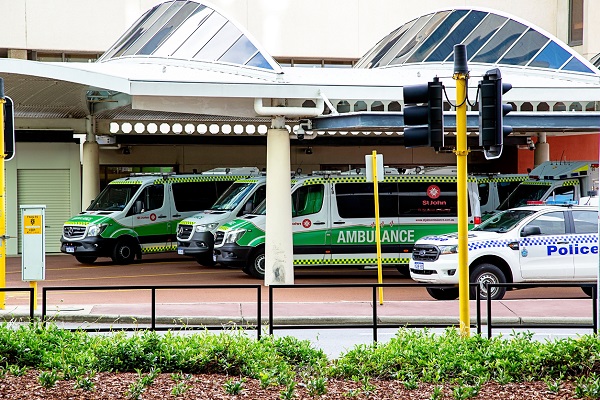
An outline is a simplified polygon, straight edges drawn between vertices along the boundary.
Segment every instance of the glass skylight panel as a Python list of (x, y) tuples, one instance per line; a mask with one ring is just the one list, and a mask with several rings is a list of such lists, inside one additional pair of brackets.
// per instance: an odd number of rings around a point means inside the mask
[[(138, 54), (139, 50), (145, 46), (146, 44), (154, 39), (156, 35), (177, 12), (186, 3), (182, 2), (172, 2), (169, 8), (165, 10), (162, 14), (156, 14), (159, 16), (152, 25), (146, 29), (142, 36), (125, 51), (122, 55), (126, 56)], [(147, 46), (153, 50), (154, 50), (157, 43), (153, 44)], [(143, 54), (149, 54), (148, 52)]]
[(379, 65), (380, 60), (387, 54), (389, 53), (391, 48), (398, 42), (416, 21), (416, 19), (407, 23), (402, 26), (388, 37), (382, 44), (380, 49), (376, 52), (374, 57), (364, 66), (368, 68), (373, 68)]
[[(483, 20), (468, 36), (463, 43), (466, 47), (468, 58), (473, 56), (497, 31), (507, 20), (507, 18), (489, 13)], [(450, 58), (453, 60), (453, 53)]]
[(526, 65), (539, 50), (541, 48), (550, 40), (547, 37), (532, 29), (529, 29), (515, 44), (505, 55), (499, 62), (500, 64), (519, 65)]
[(202, 23), (195, 31), (173, 54), (174, 57), (185, 59), (192, 59), (205, 44), (209, 42), (220, 29), (226, 24), (227, 20), (222, 16), (216, 12), (213, 11)]
[(412, 49), (412, 45), (410, 44), (425, 25), (431, 18), (433, 14), (429, 14), (419, 18), (402, 36), (379, 62), (372, 65), (373, 68), (389, 65), (395, 57), (405, 54), (403, 51), (404, 47), (408, 44), (410, 49)]
[[(436, 48), (427, 58), (427, 61), (443, 61), (453, 50), (454, 45), (462, 42), (462, 41), (480, 21), (486, 13), (472, 11), (467, 14), (468, 10), (455, 10), (450, 17), (448, 17), (436, 32), (437, 39), (432, 44), (431, 49)], [(423, 56), (427, 56), (429, 52), (423, 54)]]
[(136, 42), (139, 38), (143, 36), (147, 29), (149, 29), (162, 14), (170, 5), (170, 3), (164, 3), (156, 7), (151, 10), (147, 18), (142, 21), (131, 34), (127, 40), (111, 57), (117, 57), (122, 56), (125, 51)]
[(257, 50), (255, 46), (244, 36), (240, 36), (238, 40), (219, 58), (219, 61), (241, 64), (246, 64), (246, 62), (256, 54)]
[(408, 58), (408, 62), (421, 62), (424, 58), (441, 39), (446, 36), (449, 30), (459, 17), (456, 12), (444, 11), (442, 12), (438, 12), (422, 30), (419, 34), (421, 44), (414, 51)]
[(201, 4), (189, 17), (182, 25), (178, 27), (176, 31), (171, 34), (167, 39), (152, 55), (164, 57), (172, 56), (177, 49), (185, 42), (213, 11), (213, 10)]
[(122, 47), (124, 43), (129, 42), (131, 37), (134, 33), (138, 31), (138, 27), (145, 23), (151, 16), (154, 9), (147, 12), (143, 15), (120, 37), (118, 41), (101, 56), (98, 61), (105, 60), (110, 58)]
[(261, 53), (257, 53), (254, 57), (247, 62), (246, 65), (266, 69), (273, 69), (271, 66)]
[(154, 36), (148, 43), (137, 52), (137, 54), (144, 55), (153, 54), (166, 40), (171, 34), (177, 30), (184, 21), (198, 9), (199, 5), (193, 2), (188, 2), (183, 5), (164, 25)]
[(562, 68), (560, 69), (565, 70), (576, 72), (592, 73), (594, 72), (579, 60), (573, 56), (573, 58)]
[(473, 62), (491, 63), (492, 64), (496, 63), (501, 56), (521, 35), (527, 28), (526, 26), (513, 20), (509, 20), (471, 60)]
[[(391, 35), (387, 36), (381, 40), (356, 62), (354, 68), (364, 68), (368, 66), (368, 62), (372, 57), (373, 53), (374, 55), (377, 49), (378, 51), (386, 42), (387, 44), (387, 38)], [(394, 32), (398, 31), (400, 28), (394, 31)]]
[(559, 69), (571, 56), (569, 52), (556, 43), (551, 41), (546, 45), (543, 49), (534, 59), (528, 66), (535, 67), (555, 69)]
[(208, 41), (193, 58), (199, 60), (215, 61), (220, 59), (223, 55), (242, 35), (241, 31), (231, 22), (227, 22), (215, 35), (215, 36)]

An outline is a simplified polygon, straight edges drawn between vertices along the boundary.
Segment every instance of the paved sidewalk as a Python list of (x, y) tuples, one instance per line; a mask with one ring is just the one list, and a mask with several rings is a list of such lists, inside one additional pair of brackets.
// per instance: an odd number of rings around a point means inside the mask
[[(529, 299), (527, 300), (502, 300), (492, 302), (492, 321), (496, 323), (536, 325), (559, 324), (565, 325), (592, 324), (592, 299)], [(273, 306), (274, 325), (286, 325), (371, 324), (373, 316), (372, 302), (341, 302), (278, 302)], [(181, 304), (157, 303), (155, 312), (157, 324), (188, 325), (200, 325), (209, 326), (227, 324), (256, 324), (257, 314), (257, 304), (252, 302), (212, 302), (208, 303), (189, 303)], [(453, 325), (459, 323), (459, 301), (388, 301), (381, 305), (376, 303), (378, 323), (405, 325)], [(151, 324), (151, 304), (141, 304), (71, 305), (63, 304), (48, 306), (47, 314), (57, 321), (68, 322), (115, 324)], [(0, 320), (21, 320), (29, 316), (29, 306), (8, 306), (0, 312)], [(263, 302), (261, 306), (261, 317), (263, 325), (268, 322), (268, 302)], [(472, 323), (476, 322), (476, 302), (471, 300), (470, 309)], [(481, 319), (486, 324), (486, 303), (482, 302)], [(35, 311), (36, 316), (41, 316), (41, 304)]]

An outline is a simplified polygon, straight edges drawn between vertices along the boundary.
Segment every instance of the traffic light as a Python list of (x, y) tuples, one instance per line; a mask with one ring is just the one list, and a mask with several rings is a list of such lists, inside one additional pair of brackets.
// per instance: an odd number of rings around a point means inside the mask
[(512, 110), (511, 104), (502, 104), (502, 95), (511, 89), (512, 85), (508, 83), (502, 83), (501, 73), (499, 69), (494, 69), (486, 72), (479, 84), (479, 145), (483, 147), (486, 159), (494, 159), (500, 157), (502, 150), (504, 137), (508, 136), (512, 131), (512, 127), (503, 125), (503, 117)]
[(403, 93), (405, 106), (403, 115), (404, 117), (404, 143), (406, 147), (431, 146), (437, 150), (444, 145), (443, 97), (443, 85), (436, 76), (433, 81), (426, 84), (406, 86), (403, 89)]
[(14, 119), (14, 107), (12, 99), (9, 97), (5, 97), (4, 110), (4, 151), (5, 157), (4, 161), (9, 161), (14, 157), (15, 149), (15, 142)]

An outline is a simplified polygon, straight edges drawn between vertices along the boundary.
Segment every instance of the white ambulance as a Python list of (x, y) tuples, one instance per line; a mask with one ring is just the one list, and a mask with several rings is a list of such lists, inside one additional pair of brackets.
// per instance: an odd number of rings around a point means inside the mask
[[(569, 205), (531, 205), (507, 210), (494, 215), (468, 232), (468, 256), (469, 278), (471, 283), (477, 282), (482, 298), (502, 299), (507, 289), (503, 287), (496, 287), (488, 294), (485, 283), (532, 283), (555, 282), (596, 282), (598, 270), (598, 208), (591, 206)], [(448, 287), (431, 287), (427, 289), (432, 298), (442, 300), (450, 300), (458, 298), (458, 237), (456, 233), (422, 237), (415, 244), (409, 266), (411, 278), (418, 282), (437, 284), (448, 284)], [(470, 297), (475, 298), (476, 292), (472, 287)], [(590, 288), (583, 288), (587, 295), (591, 294)]]

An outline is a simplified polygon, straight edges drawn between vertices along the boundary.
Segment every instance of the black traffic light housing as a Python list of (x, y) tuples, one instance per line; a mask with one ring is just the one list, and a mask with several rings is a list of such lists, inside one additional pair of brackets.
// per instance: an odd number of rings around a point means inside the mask
[(436, 76), (433, 81), (425, 84), (406, 86), (403, 89), (403, 93), (405, 106), (403, 115), (404, 117), (404, 143), (406, 147), (432, 146), (437, 150), (444, 146), (443, 93), (443, 85)]
[(483, 147), (486, 159), (494, 159), (501, 156), (504, 138), (512, 132), (512, 127), (503, 125), (503, 117), (512, 110), (511, 104), (502, 104), (502, 95), (511, 89), (512, 85), (508, 83), (502, 83), (501, 73), (499, 69), (494, 69), (486, 72), (479, 84), (479, 145)]

